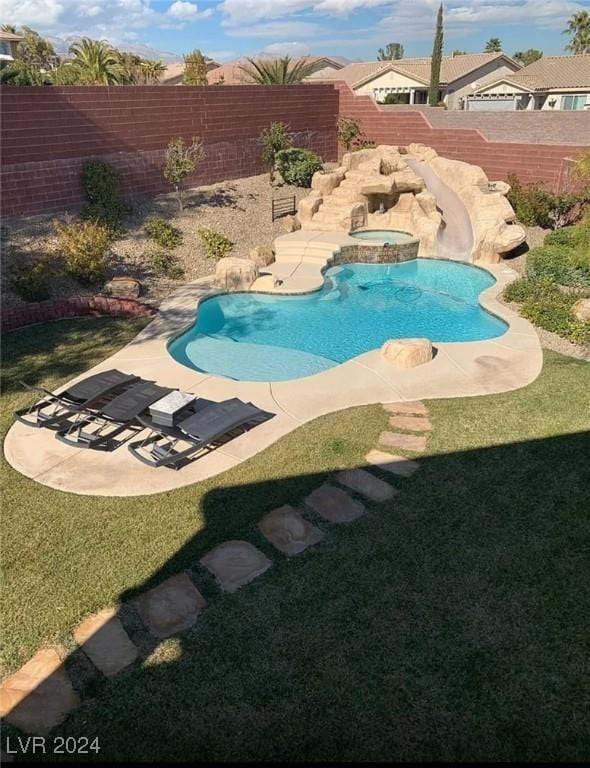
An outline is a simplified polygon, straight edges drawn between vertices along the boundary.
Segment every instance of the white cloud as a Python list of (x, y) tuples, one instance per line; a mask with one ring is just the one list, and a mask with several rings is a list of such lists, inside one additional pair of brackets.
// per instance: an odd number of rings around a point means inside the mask
[(182, 0), (176, 0), (168, 9), (166, 13), (169, 16), (180, 21), (191, 21), (208, 16), (213, 12), (211, 8), (200, 13), (196, 4)]
[(225, 30), (227, 35), (235, 37), (269, 38), (294, 37), (314, 36), (324, 31), (321, 25), (316, 23), (301, 21), (272, 21), (263, 23), (237, 27), (229, 27)]
[(265, 19), (274, 19), (302, 12), (308, 12), (336, 16), (346, 16), (355, 11), (364, 8), (372, 8), (391, 4), (391, 0), (223, 0), (219, 6), (225, 17), (225, 24), (233, 25)]
[(218, 51), (206, 51), (206, 55), (215, 61), (220, 63), (224, 63), (233, 60), (237, 58), (239, 54), (235, 51), (231, 50), (220, 50)]
[(262, 49), (261, 53), (283, 56), (287, 55), (296, 57), (310, 54), (311, 52), (309, 44), (304, 42), (277, 42), (266, 46)]

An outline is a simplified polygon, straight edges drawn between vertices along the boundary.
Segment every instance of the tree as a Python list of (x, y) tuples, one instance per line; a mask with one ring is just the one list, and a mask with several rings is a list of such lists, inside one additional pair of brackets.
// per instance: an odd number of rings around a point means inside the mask
[(569, 20), (566, 29), (561, 33), (570, 35), (571, 39), (565, 49), (575, 54), (586, 54), (590, 53), (590, 13), (584, 10), (574, 13)]
[(543, 56), (543, 52), (539, 50), (531, 48), (521, 52), (522, 51), (515, 52), (512, 58), (522, 65), (523, 67), (527, 66), (535, 61), (539, 59)]
[(496, 37), (493, 37), (488, 40), (484, 49), (484, 52), (489, 53), (502, 52), (502, 44), (500, 39)]
[(381, 48), (378, 49), (378, 53), (377, 60), (382, 61), (398, 60), (403, 58), (404, 52), (404, 46), (397, 42), (393, 42), (386, 45), (385, 49)]
[(441, 2), (438, 10), (431, 62), (431, 67), (430, 82), (428, 94), (428, 104), (435, 107), (439, 101), (439, 96), (440, 74), (442, 55), (443, 43), (443, 6)]
[(147, 84), (155, 84), (159, 83), (160, 78), (166, 70), (166, 67), (161, 60), (145, 60), (140, 63), (143, 70), (143, 82)]
[(79, 77), (79, 83), (87, 85), (114, 85), (124, 83), (127, 76), (125, 70), (120, 63), (119, 54), (105, 41), (96, 41), (88, 38), (84, 38), (70, 47), (69, 52), (72, 57), (71, 66), (77, 70)]
[(183, 85), (192, 86), (204, 86), (208, 84), (207, 75), (207, 62), (200, 50), (196, 49), (183, 57), (185, 64), (185, 68), (182, 79)]
[(173, 185), (176, 193), (180, 211), (183, 212), (183, 204), (184, 182), (187, 176), (195, 171), (204, 155), (203, 141), (198, 137), (193, 137), (191, 145), (186, 145), (183, 139), (179, 137), (170, 141), (166, 150), (162, 172), (164, 179)]
[(17, 59), (8, 63), (4, 66), (0, 68), (0, 82), (2, 85), (19, 86), (35, 86), (44, 85), (48, 79), (48, 75), (44, 75), (37, 67), (25, 61)]
[(255, 83), (261, 85), (287, 85), (300, 83), (303, 79), (307, 77), (312, 73), (313, 65), (302, 59), (293, 63), (289, 55), (281, 58), (273, 60), (258, 60), (247, 58), (248, 65), (239, 67), (245, 75)]
[(128, 52), (123, 52), (115, 50), (122, 71), (121, 84), (131, 85), (141, 83), (143, 79), (142, 60), (138, 55)]
[(16, 58), (23, 61), (32, 66), (41, 69), (49, 70), (54, 68), (59, 62), (59, 58), (56, 54), (52, 44), (39, 35), (37, 32), (24, 25), (20, 33), (23, 37), (23, 40), (19, 42), (17, 47)]
[(265, 164), (269, 169), (270, 183), (273, 183), (275, 176), (275, 166), (276, 156), (279, 151), (287, 149), (292, 146), (292, 142), (288, 133), (289, 127), (281, 122), (273, 122), (269, 127), (262, 130), (258, 139), (261, 149), (261, 158)]
[(466, 55), (467, 52), (463, 50), (458, 49), (454, 49), (451, 55), (454, 57), (464, 55)]

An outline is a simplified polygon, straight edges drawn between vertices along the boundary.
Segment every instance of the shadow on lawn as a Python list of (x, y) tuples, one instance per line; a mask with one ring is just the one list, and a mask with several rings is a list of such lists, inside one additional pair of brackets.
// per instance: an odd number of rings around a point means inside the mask
[[(409, 479), (395, 479), (371, 467), (365, 467), (401, 490), (389, 503), (367, 505), (367, 515), (348, 525), (333, 525), (314, 517), (302, 504), (307, 493), (335, 477), (324, 473), (278, 479), (244, 486), (217, 487), (205, 498), (204, 515), (208, 525), (227, 517), (227, 537), (250, 541), (274, 561), (269, 571), (233, 595), (222, 594), (199, 561), (205, 553), (196, 534), (144, 583), (122, 594), (119, 618), (140, 651), (140, 660), (109, 681), (98, 672), (80, 648), (64, 664), (84, 704), (54, 731), (54, 735), (98, 737), (102, 752), (87, 758), (101, 760), (582, 760), (590, 747), (587, 706), (587, 622), (590, 599), (587, 553), (590, 432), (422, 458), (420, 470)], [(132, 604), (137, 596), (184, 570), (209, 603), (192, 628), (168, 641), (155, 640), (142, 624)], [(326, 534), (321, 543), (292, 558), (285, 558), (263, 538), (255, 525), (266, 512), (287, 502), (297, 507)], [(231, 511), (243, 502), (253, 511), (250, 520), (232, 531)], [(46, 692), (46, 707), (55, 706), (49, 679), (29, 699)], [(27, 714), (27, 698), (8, 717), (14, 722)], [(19, 731), (4, 729), (13, 745)]]

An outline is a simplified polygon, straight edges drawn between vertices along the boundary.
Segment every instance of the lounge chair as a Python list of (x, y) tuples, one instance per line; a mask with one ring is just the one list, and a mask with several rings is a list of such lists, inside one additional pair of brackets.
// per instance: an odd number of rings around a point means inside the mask
[(26, 390), (42, 394), (45, 398), (27, 408), (16, 411), (14, 415), (19, 422), (36, 428), (47, 427), (51, 429), (57, 429), (62, 428), (67, 420), (81, 410), (93, 410), (97, 407), (105, 404), (108, 398), (123, 391), (127, 387), (138, 381), (138, 377), (113, 369), (89, 376), (58, 393), (54, 393), (44, 388), (30, 385), (25, 382), (19, 382)]
[[(178, 469), (198, 451), (211, 448), (233, 432), (239, 429), (245, 431), (247, 426), (257, 424), (272, 418), (273, 414), (261, 410), (251, 403), (245, 403), (236, 398), (221, 402), (203, 405), (202, 401), (196, 400), (194, 413), (174, 427), (162, 426), (143, 416), (137, 420), (151, 432), (143, 439), (129, 444), (128, 449), (138, 460), (152, 467), (166, 466)], [(179, 444), (188, 444), (183, 448), (179, 448)]]
[(171, 392), (170, 388), (162, 387), (148, 381), (141, 380), (129, 389), (95, 412), (80, 412), (71, 424), (57, 432), (56, 437), (63, 442), (81, 448), (108, 449), (114, 437), (127, 430), (132, 430), (141, 427), (138, 418), (150, 405)]

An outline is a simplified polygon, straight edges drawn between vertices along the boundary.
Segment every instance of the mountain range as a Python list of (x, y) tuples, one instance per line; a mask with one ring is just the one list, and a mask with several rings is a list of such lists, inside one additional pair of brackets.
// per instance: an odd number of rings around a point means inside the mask
[[(166, 64), (172, 64), (182, 61), (182, 57), (175, 53), (159, 50), (147, 45), (139, 43), (133, 43), (115, 44), (107, 40), (114, 47), (122, 51), (133, 53), (144, 59), (159, 60)], [(65, 56), (68, 52), (70, 46), (81, 39), (81, 36), (71, 35), (62, 37), (45, 35), (45, 37), (53, 46), (56, 53), (60, 56)]]

